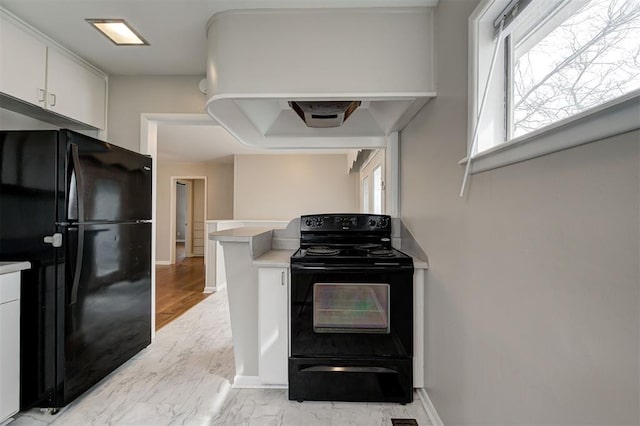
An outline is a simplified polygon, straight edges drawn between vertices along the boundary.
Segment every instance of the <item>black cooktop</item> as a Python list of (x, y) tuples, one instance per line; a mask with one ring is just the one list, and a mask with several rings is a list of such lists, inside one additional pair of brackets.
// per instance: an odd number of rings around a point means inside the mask
[(377, 264), (392, 263), (405, 265), (412, 264), (412, 257), (394, 248), (380, 246), (375, 248), (363, 249), (356, 246), (349, 247), (312, 246), (312, 247), (299, 249), (291, 256), (291, 263), (336, 264), (346, 263), (363, 264)]
[(404, 253), (391, 247), (391, 218), (386, 215), (362, 214), (353, 213), (349, 214), (330, 214), (308, 215), (301, 217), (301, 231), (300, 248), (291, 258), (291, 263), (318, 266), (325, 264), (382, 265), (386, 264), (405, 265), (412, 265), (412, 258)]

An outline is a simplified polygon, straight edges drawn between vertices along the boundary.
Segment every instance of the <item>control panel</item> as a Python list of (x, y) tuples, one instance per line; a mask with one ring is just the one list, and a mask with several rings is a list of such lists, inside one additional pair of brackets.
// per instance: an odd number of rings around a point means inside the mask
[(379, 231), (390, 232), (391, 226), (391, 218), (387, 215), (361, 214), (326, 214), (322, 215), (307, 215), (301, 216), (301, 223), (300, 221), (301, 232), (329, 232), (352, 231)]

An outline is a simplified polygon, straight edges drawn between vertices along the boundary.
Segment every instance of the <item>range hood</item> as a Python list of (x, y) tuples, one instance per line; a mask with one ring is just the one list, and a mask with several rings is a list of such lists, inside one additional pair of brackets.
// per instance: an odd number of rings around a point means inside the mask
[(287, 104), (292, 108), (308, 127), (315, 128), (321, 128), (340, 127), (356, 108), (361, 105), (361, 101), (291, 101)]
[(401, 130), (427, 101), (435, 96), (434, 55), (434, 12), (432, 7), (406, 8), (306, 9), (231, 10), (216, 14), (210, 19), (207, 30), (208, 47), (207, 68), (207, 113), (240, 141), (250, 146), (268, 148), (385, 148), (389, 134)]

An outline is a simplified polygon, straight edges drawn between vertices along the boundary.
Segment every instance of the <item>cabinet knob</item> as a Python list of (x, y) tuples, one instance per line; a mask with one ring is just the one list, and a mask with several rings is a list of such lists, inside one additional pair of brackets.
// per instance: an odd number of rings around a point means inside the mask
[(285, 271), (282, 271), (281, 274), (281, 285), (285, 286)]
[(50, 93), (50, 101), (49, 106), (52, 107), (56, 105), (56, 95), (52, 93), (51, 95)]
[(37, 91), (37, 98), (38, 102), (43, 102), (45, 101), (46, 93), (44, 89), (38, 88)]

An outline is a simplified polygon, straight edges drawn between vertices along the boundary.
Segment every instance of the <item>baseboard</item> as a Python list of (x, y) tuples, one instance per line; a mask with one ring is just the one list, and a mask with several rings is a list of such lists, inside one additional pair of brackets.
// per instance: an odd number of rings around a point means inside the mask
[(156, 261), (156, 265), (170, 265), (172, 264), (171, 261)]
[(220, 291), (226, 288), (226, 280), (225, 282), (221, 284), (216, 286), (206, 287), (204, 288), (203, 293), (207, 294), (208, 293), (215, 293)]
[(5, 420), (0, 422), (0, 426), (5, 426), (14, 421), (14, 418), (12, 417), (10, 417)]
[(289, 387), (285, 385), (275, 385), (265, 384), (261, 383), (259, 376), (244, 376), (236, 375), (232, 384), (232, 388), (237, 389), (286, 389)]
[(416, 388), (416, 392), (421, 403), (432, 425), (433, 426), (445, 426), (438, 414), (432, 402), (424, 388)]

